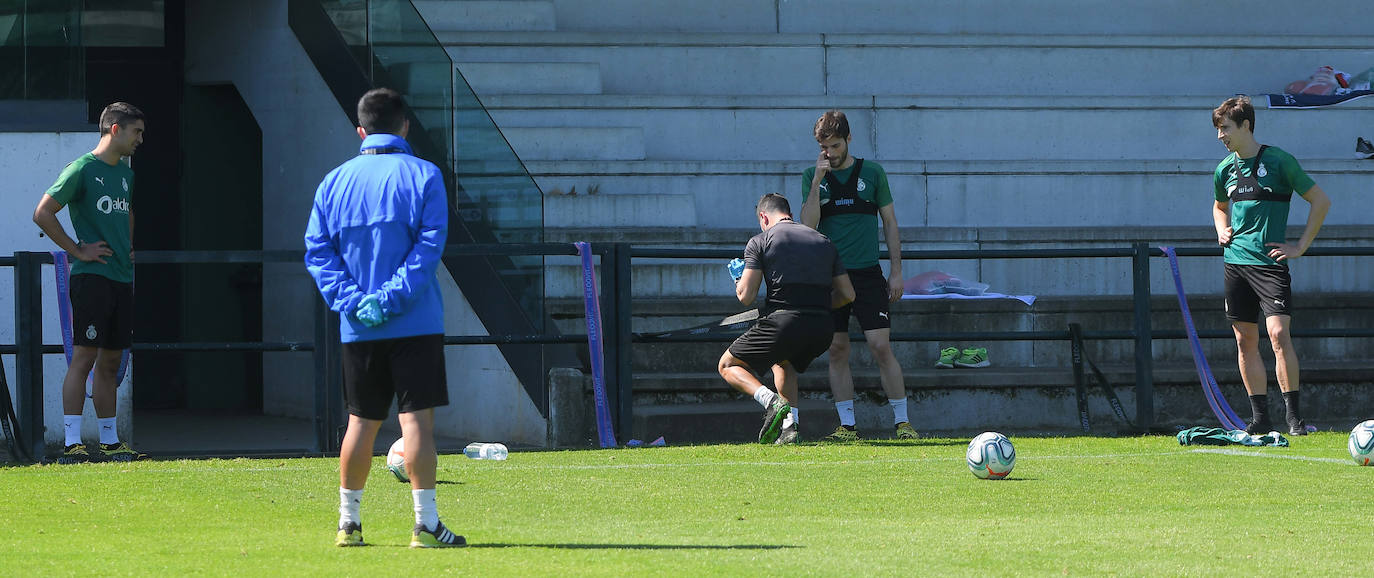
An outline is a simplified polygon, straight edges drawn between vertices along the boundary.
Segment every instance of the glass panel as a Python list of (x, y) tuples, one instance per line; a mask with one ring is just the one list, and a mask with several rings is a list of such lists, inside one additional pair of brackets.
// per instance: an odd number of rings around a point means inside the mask
[[(499, 243), (542, 243), (543, 216), (541, 192), (465, 80), (458, 74), (450, 56), (409, 0), (371, 0), (367, 14), (368, 34), (373, 57), (364, 68), (370, 71), (374, 86), (389, 86), (404, 93), (424, 131), (418, 136), (413, 128), (409, 139), (420, 155), (438, 164), (445, 172), (458, 215), (474, 229), (489, 229)], [(544, 330), (543, 256), (511, 257), (512, 268), (500, 271), (505, 282), (539, 332)], [(327, 2), (327, 10), (343, 13), (349, 1)], [(347, 19), (335, 16), (335, 23)]]
[(23, 98), (25, 77), (25, 61), (26, 53), (23, 33), (25, 21), (24, 0), (0, 0), (0, 100), (15, 100)]
[[(498, 241), (505, 243), (543, 243), (543, 195), (523, 164), (459, 71), (455, 67), (454, 82), (454, 115), (456, 144), (455, 169), (458, 186), (457, 202), (460, 213), (468, 221), (484, 220), (489, 223)], [(545, 258), (541, 256), (511, 257), (513, 268), (505, 276), (512, 291), (538, 330), (548, 331), (543, 307)]]
[(374, 57), (371, 72), (373, 86), (393, 88), (404, 94), (424, 132), (418, 135), (413, 126), (409, 139), (421, 155), (440, 166), (451, 167), (452, 133), (452, 78), (454, 67), (445, 50), (434, 38), (428, 27), (408, 0), (373, 0), (369, 11), (370, 37)]
[(371, 77), (371, 62), (368, 44), (368, 0), (322, 0), (320, 3), (348, 46), (352, 55), (361, 68)]
[(81, 20), (81, 28), (85, 47), (161, 47), (165, 45), (165, 0), (86, 0)]
[(53, 100), (81, 99), (84, 91), (84, 62), (80, 29), (81, 0), (51, 0), (44, 2), (17, 0), (0, 0), (0, 99)]

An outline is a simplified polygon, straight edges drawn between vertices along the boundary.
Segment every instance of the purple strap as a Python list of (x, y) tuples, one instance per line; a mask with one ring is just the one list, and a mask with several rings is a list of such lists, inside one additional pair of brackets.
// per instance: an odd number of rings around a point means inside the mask
[(604, 382), (603, 343), (601, 332), (602, 323), (595, 277), (589, 243), (578, 241), (575, 245), (581, 258), (585, 308), (585, 317), (589, 346), (589, 353), (593, 376), (595, 410), (600, 448), (618, 447), (611, 424), (610, 412)]
[(1245, 429), (1245, 423), (1231, 408), (1220, 391), (1209, 365), (1202, 350), (1182, 283), (1176, 253), (1172, 247), (1163, 246), (1159, 247), (1169, 260), (1183, 319), (1199, 378), (1210, 407), (1223, 426), (1228, 430)]
[[(53, 258), (56, 288), (56, 298), (65, 357), (69, 366), (73, 357), (74, 335), (72, 324), (72, 312), (69, 294), (69, 284), (70, 272), (67, 254), (63, 251), (55, 251), (51, 252)], [(116, 378), (116, 387), (122, 383), (127, 372), (130, 356), (130, 350), (126, 349), (121, 352), (121, 359)], [(94, 375), (92, 371), (87, 380), (87, 398), (93, 398), (93, 387)]]

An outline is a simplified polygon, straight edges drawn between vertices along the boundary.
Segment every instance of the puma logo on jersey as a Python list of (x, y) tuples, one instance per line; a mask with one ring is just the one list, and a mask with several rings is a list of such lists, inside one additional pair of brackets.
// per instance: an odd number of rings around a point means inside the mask
[(885, 319), (889, 319), (889, 314), (886, 312), (879, 312), (878, 315)]
[(104, 186), (104, 182), (103, 177), (93, 177), (93, 179), (99, 183), (102, 187)]
[(1275, 299), (1274, 301), (1274, 305), (1285, 306), (1285, 302), (1283, 300)]

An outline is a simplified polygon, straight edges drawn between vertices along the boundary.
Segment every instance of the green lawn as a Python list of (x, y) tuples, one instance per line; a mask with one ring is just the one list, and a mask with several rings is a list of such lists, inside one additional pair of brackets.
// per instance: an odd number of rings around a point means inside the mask
[(417, 575), (759, 575), (1088, 575), (1209, 576), (1354, 575), (1370, 570), (1374, 541), (1370, 528), (1374, 467), (1356, 467), (1345, 451), (1345, 433), (1322, 433), (1292, 440), (1292, 448), (1226, 449), (1239, 454), (1205, 453), (1178, 446), (1172, 437), (1104, 438), (1013, 438), (1019, 459), (1008, 481), (984, 481), (971, 476), (962, 459), (967, 439), (781, 447), (733, 445), (555, 452), (514, 452), (506, 462), (469, 461), (461, 456), (440, 456), (439, 507), (445, 523), (472, 543), (468, 549), (420, 551), (406, 549), (413, 520), (408, 486), (395, 481), (377, 460), (362, 508), (367, 548), (340, 549), (332, 545), (337, 515), (337, 459), (283, 459), (179, 461), (0, 468), (0, 575)]

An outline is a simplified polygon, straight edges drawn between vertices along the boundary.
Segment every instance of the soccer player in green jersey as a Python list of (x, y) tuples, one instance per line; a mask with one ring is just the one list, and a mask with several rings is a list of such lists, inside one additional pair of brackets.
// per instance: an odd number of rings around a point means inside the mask
[[(1212, 118), (1219, 139), (1231, 153), (1215, 168), (1213, 218), (1219, 244), (1224, 247), (1225, 306), (1238, 346), (1238, 364), (1252, 407), (1252, 419), (1245, 430), (1252, 434), (1264, 434), (1274, 429), (1267, 413), (1267, 375), (1259, 353), (1259, 321), (1261, 316), (1275, 355), (1276, 375), (1286, 406), (1286, 419), (1290, 435), (1307, 434), (1299, 403), (1299, 364), (1291, 342), (1291, 278), (1287, 262), (1303, 255), (1317, 236), (1331, 203), (1324, 191), (1308, 176), (1290, 154), (1277, 147), (1259, 144), (1254, 137), (1255, 115), (1250, 99), (1242, 96), (1228, 99), (1213, 111)], [(1286, 231), (1291, 198), (1294, 193), (1311, 205), (1305, 229), (1296, 243), (1287, 242)]]
[[(918, 436), (908, 420), (903, 374), (890, 345), (889, 303), (899, 300), (903, 292), (901, 245), (892, 196), (885, 171), (877, 162), (855, 158), (849, 154), (850, 130), (844, 112), (833, 110), (824, 114), (815, 125), (813, 134), (821, 149), (815, 166), (804, 170), (801, 223), (816, 229), (830, 239), (838, 250), (856, 293), (853, 303), (833, 312), (834, 331), (829, 352), (829, 377), (840, 426), (825, 439), (832, 441), (858, 440), (854, 410), (854, 385), (849, 363), (850, 341), (848, 332), (850, 316), (857, 317), (870, 351), (879, 368), (880, 381), (892, 409), (895, 434), (898, 439), (913, 439)], [(880, 221), (889, 253), (889, 274), (885, 279), (879, 264), (878, 226)]]
[[(100, 426), (99, 450), (109, 460), (128, 461), (142, 457), (118, 438), (116, 427), (116, 377), (122, 352), (131, 345), (133, 328), (132, 251), (134, 172), (121, 158), (131, 156), (143, 141), (145, 125), (143, 112), (128, 103), (116, 102), (106, 107), (99, 118), (100, 140), (94, 150), (69, 163), (39, 202), (32, 219), (49, 238), (75, 260), (71, 268), (69, 295), (72, 306), (74, 345), (71, 361), (63, 383), (64, 451), (58, 463), (86, 462), (90, 455), (81, 438), (86, 376), (94, 370), (93, 404)], [(76, 238), (69, 236), (55, 215), (67, 206)]]

